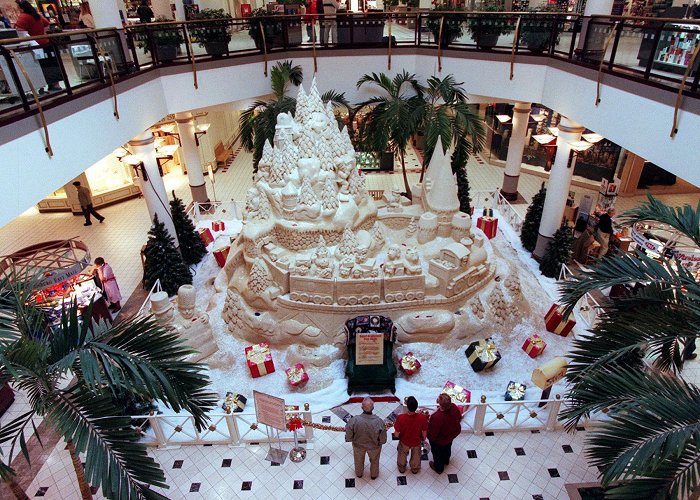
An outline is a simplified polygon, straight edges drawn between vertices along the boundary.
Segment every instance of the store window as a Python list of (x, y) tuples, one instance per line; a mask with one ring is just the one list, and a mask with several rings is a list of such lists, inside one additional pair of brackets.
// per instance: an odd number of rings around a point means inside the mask
[(92, 194), (96, 195), (112, 191), (133, 184), (132, 172), (127, 164), (118, 161), (113, 155), (109, 155), (98, 162), (86, 170), (85, 174), (87, 177)]

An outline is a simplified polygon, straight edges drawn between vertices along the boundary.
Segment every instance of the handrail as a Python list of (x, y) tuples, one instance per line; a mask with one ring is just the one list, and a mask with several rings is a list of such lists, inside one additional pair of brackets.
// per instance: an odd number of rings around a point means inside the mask
[(9, 45), (21, 43), (31, 40), (36, 40), (58, 38), (64, 38), (67, 36), (105, 32), (114, 32), (119, 30), (113, 26), (108, 28), (89, 29), (79, 30), (69, 30), (53, 33), (47, 33), (42, 35), (8, 38), (0, 40), (0, 45)]
[(650, 17), (630, 16), (608, 15), (594, 14), (590, 18), (602, 18), (623, 21), (640, 21), (656, 23), (660, 22), (662, 23), (685, 24), (693, 24), (700, 25), (700, 20), (672, 18)]

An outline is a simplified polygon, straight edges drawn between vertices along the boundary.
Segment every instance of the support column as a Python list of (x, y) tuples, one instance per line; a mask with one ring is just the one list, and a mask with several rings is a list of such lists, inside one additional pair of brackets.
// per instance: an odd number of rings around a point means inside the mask
[(146, 131), (128, 142), (133, 155), (143, 162), (143, 167), (139, 169), (139, 184), (148, 209), (151, 222), (156, 214), (160, 222), (164, 223), (167, 230), (174, 239), (176, 247), (179, 247), (170, 209), (166, 190), (158, 167), (154, 145), (154, 138), (151, 132)]
[(175, 20), (180, 22), (184, 22), (186, 19), (183, 0), (175, 0), (174, 2), (176, 10), (175, 11)]
[(577, 50), (583, 50), (590, 20), (590, 16), (595, 15), (602, 15), (607, 16), (611, 15), (614, 0), (587, 0), (584, 8), (584, 12), (582, 20), (581, 31), (578, 37), (577, 44)]
[(584, 127), (563, 116), (558, 127), (557, 150), (554, 162), (550, 173), (537, 242), (532, 256), (539, 261), (544, 255), (548, 244), (554, 234), (561, 224), (570, 187), (574, 169), (569, 167), (569, 161), (571, 150), (568, 142), (575, 142), (580, 140)]
[(503, 183), (501, 193), (507, 200), (512, 201), (517, 199), (517, 190), (527, 132), (530, 112), (531, 108), (531, 103), (527, 103), (517, 102), (513, 110), (512, 130), (505, 167)]
[(90, 0), (91, 11), (95, 24), (96, 28), (107, 28), (112, 27), (120, 29), (122, 28), (122, 22), (120, 14), (120, 7), (116, 0)]
[(195, 135), (196, 129), (194, 119), (187, 113), (182, 115), (176, 115), (176, 119), (180, 141), (184, 159), (193, 201), (201, 203), (208, 203), (209, 199), (204, 178), (202, 166)]

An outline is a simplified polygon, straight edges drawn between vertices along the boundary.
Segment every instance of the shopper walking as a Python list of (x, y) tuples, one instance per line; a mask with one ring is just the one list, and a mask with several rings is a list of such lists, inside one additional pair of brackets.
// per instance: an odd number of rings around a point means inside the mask
[(425, 414), (416, 412), (418, 405), (417, 401), (413, 396), (409, 396), (406, 400), (406, 406), (409, 411), (398, 416), (394, 425), (394, 436), (398, 437), (399, 441), (398, 445), (397, 464), (399, 472), (405, 473), (407, 464), (407, 457), (410, 451), (410, 468), (412, 473), (415, 474), (419, 472), (421, 467), (421, 442), (427, 438), (428, 418)]
[(152, 10), (149, 6), (147, 0), (142, 0), (140, 6), (138, 7), (136, 12), (138, 17), (139, 17), (140, 23), (150, 23), (155, 15)]
[(437, 398), (438, 409), (430, 416), (427, 435), (431, 448), (434, 460), (429, 462), (429, 467), (440, 475), (444, 470), (445, 466), (449, 465), (451, 454), (451, 447), (453, 440), (461, 433), (461, 414), (457, 406), (452, 403), (449, 395), (442, 393)]
[(113, 271), (110, 265), (106, 263), (102, 257), (97, 257), (94, 262), (96, 266), (95, 272), (102, 285), (103, 291), (109, 304), (109, 309), (114, 312), (118, 311), (122, 308), (120, 303), (122, 299), (121, 293)]
[(383, 420), (372, 413), (374, 408), (374, 402), (369, 398), (365, 398), (362, 403), (362, 414), (355, 415), (347, 422), (345, 432), (345, 440), (352, 443), (355, 469), (355, 473), (358, 478), (363, 477), (365, 458), (365, 454), (369, 455), (370, 467), (370, 474), (372, 480), (376, 479), (379, 473), (379, 464), (381, 449), (382, 445), (386, 443), (387, 439), (387, 434), (386, 427)]
[(610, 238), (613, 233), (612, 219), (615, 214), (615, 210), (611, 207), (599, 217), (599, 223), (595, 235), (595, 239), (599, 242), (600, 246), (598, 258), (602, 258), (606, 255), (608, 251)]
[(84, 226), (88, 226), (92, 225), (91, 218), (90, 219), (91, 214), (95, 216), (101, 224), (106, 219), (93, 208), (91, 192), (89, 188), (82, 186), (79, 181), (72, 182), (76, 188), (78, 192), (78, 197), (81, 208), (86, 221)]
[[(47, 91), (58, 91), (62, 90), (59, 83), (62, 77), (57, 57), (48, 38), (39, 38), (35, 40), (43, 50), (44, 54), (40, 54), (42, 51), (35, 51), (34, 55), (37, 59), (42, 69), (47, 85), (48, 83)], [(38, 13), (34, 6), (25, 0), (21, 0), (16, 3), (22, 13), (16, 18), (15, 27), (18, 31), (24, 31), (30, 36), (39, 36), (45, 34), (50, 25), (49, 21)]]

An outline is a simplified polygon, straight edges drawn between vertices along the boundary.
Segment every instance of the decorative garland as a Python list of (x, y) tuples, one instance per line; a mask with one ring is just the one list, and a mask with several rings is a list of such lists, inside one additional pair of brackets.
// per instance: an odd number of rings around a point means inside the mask
[[(326, 425), (316, 423), (304, 420), (300, 421), (304, 426), (309, 427), (320, 430), (328, 431), (345, 432), (345, 427)], [(393, 427), (395, 425), (390, 422), (385, 422), (385, 427), (387, 430)]]

